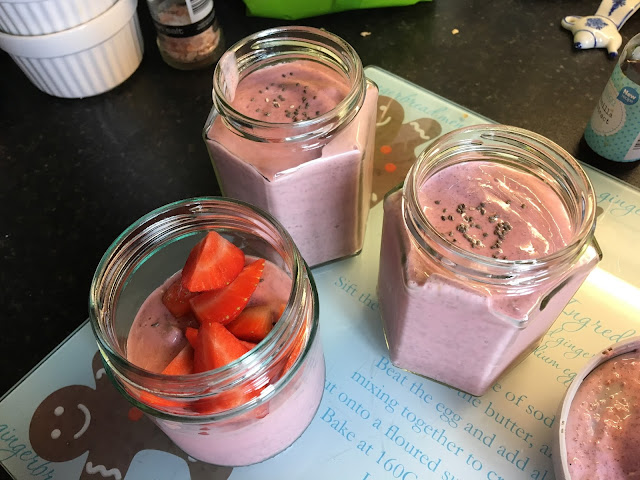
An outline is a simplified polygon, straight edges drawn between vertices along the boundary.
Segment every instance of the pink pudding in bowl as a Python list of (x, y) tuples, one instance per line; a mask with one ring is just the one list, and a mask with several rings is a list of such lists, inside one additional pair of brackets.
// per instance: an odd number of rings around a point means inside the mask
[(242, 40), (223, 55), (215, 71), (213, 93), (214, 105), (204, 129), (204, 137), (222, 193), (258, 206), (275, 216), (290, 233), (307, 263), (312, 266), (358, 253), (362, 247), (371, 191), (377, 93), (377, 86), (365, 78), (360, 60), (353, 48), (337, 36), (321, 30), (305, 27), (283, 27), (260, 32)]
[(576, 377), (566, 393), (559, 413), (560, 421), (555, 431), (553, 456), (555, 473), (558, 480), (625, 480), (640, 476), (640, 379), (640, 338), (635, 337), (613, 345), (589, 361)]
[[(475, 395), (482, 395), (507, 368), (531, 351), (599, 260), (599, 251), (593, 239), (595, 203), (591, 186), (585, 174), (573, 158), (544, 138), (523, 130), (505, 126), (480, 126), (452, 132), (436, 142), (422, 154), (408, 175), (403, 190), (392, 191), (384, 200), (384, 215), (378, 288), (383, 322), (391, 359), (394, 364)], [(530, 154), (532, 144), (538, 155)]]
[(173, 442), (195, 459), (218, 465), (242, 466), (260, 462), (288, 448), (304, 431), (317, 411), (324, 387), (325, 366), (318, 330), (318, 299), (311, 274), (288, 234), (273, 218), (247, 204), (219, 198), (199, 198), (177, 202), (155, 210), (131, 226), (107, 251), (94, 277), (90, 300), (92, 325), (110, 377), (128, 400), (144, 411)]

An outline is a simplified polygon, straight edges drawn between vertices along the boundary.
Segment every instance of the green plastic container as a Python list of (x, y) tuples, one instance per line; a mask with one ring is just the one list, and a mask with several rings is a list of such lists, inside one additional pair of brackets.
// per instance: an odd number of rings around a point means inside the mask
[(312, 0), (308, 1), (302, 0), (244, 0), (249, 15), (254, 16), (292, 20), (348, 10), (387, 7), (413, 5), (421, 1), (430, 1), (428, 0)]

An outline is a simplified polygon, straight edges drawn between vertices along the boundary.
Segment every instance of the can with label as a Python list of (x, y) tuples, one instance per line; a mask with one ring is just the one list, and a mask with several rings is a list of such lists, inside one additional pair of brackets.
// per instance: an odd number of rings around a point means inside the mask
[(621, 162), (632, 162), (640, 159), (640, 33), (631, 39), (625, 47), (587, 125), (584, 135), (587, 144), (598, 154), (610, 160)]

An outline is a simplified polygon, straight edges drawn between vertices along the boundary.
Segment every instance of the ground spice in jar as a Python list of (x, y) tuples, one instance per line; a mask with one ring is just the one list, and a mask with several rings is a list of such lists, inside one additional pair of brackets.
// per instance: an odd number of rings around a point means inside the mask
[(214, 7), (213, 0), (148, 0), (149, 7), (157, 32), (157, 44), (161, 54), (166, 63), (178, 69), (196, 69), (210, 65), (217, 61), (224, 49), (221, 29), (218, 24)]

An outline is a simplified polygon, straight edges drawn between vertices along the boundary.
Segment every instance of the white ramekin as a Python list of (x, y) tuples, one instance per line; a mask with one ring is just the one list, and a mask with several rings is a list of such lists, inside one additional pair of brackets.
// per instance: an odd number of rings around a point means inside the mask
[(558, 415), (559, 421), (555, 423), (553, 438), (553, 449), (552, 456), (555, 476), (557, 480), (571, 480), (567, 456), (566, 437), (566, 428), (568, 416), (570, 412), (574, 398), (579, 388), (587, 376), (600, 365), (617, 356), (636, 350), (640, 349), (640, 337), (636, 336), (612, 345), (591, 359), (580, 371), (574, 379), (566, 392), (560, 405)]
[(96, 95), (112, 89), (126, 80), (139, 67), (143, 54), (143, 42), (136, 9), (138, 0), (118, 0), (112, 7), (97, 17), (79, 26), (61, 32), (36, 36), (19, 36), (0, 33), (0, 48), (10, 54), (13, 59), (35, 86), (44, 92), (54, 96), (66, 98), (80, 98)]
[(42, 35), (61, 31), (78, 26), (100, 15), (111, 7), (117, 0), (0, 0), (0, 31), (14, 35)]

